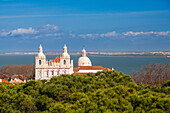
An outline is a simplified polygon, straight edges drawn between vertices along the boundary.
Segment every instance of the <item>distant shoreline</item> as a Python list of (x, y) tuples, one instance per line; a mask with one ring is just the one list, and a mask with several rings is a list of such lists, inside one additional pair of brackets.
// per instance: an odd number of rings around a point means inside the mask
[[(87, 55), (94, 56), (125, 56), (125, 57), (129, 56), (130, 58), (130, 56), (134, 57), (132, 56), (139, 57), (137, 56), (142, 57), (170, 57), (170, 52), (87, 52)], [(35, 52), (9, 52), (7, 53), (0, 53), (0, 56), (11, 55), (35, 55), (39, 53)], [(53, 52), (48, 52), (44, 54), (49, 55), (61, 55), (61, 52), (55, 52), (57, 53)], [(70, 55), (81, 55), (81, 52), (71, 52)]]

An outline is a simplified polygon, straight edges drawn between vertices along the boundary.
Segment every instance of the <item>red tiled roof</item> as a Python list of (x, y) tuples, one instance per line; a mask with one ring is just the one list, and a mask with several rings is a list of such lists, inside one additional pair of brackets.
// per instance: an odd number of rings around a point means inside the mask
[(103, 68), (103, 71), (111, 71), (111, 69), (107, 68)]
[(81, 67), (77, 67), (73, 69), (74, 71), (85, 70), (103, 70), (104, 69), (103, 66), (79, 66)]
[(77, 67), (73, 68), (73, 71), (79, 71), (79, 69), (80, 68)]
[(17, 80), (13, 80), (8, 83), (12, 83), (15, 84), (24, 83), (22, 80), (18, 79)]
[(2, 82), (9, 83), (9, 82), (3, 79), (2, 78)]
[(56, 58), (51, 61), (49, 61), (50, 63), (53, 62), (57, 63), (60, 62), (60, 57), (57, 56)]

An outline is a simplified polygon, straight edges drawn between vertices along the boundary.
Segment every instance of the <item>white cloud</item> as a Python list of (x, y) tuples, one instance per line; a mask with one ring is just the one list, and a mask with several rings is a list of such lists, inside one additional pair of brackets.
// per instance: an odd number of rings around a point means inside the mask
[(116, 31), (112, 31), (112, 32), (103, 33), (99, 34), (89, 34), (91, 33), (85, 34), (80, 34), (77, 36), (84, 38), (113, 38), (111, 39), (120, 38), (126, 38), (126, 37), (130, 38), (134, 38), (136, 39), (142, 37), (140, 38), (151, 37), (156, 37), (165, 36), (169, 37), (170, 35), (170, 31), (152, 32), (154, 31), (146, 32), (136, 32), (130, 31), (122, 33), (117, 33)]
[(93, 38), (102, 37), (100, 38), (109, 37), (113, 37), (118, 36), (118, 32), (117, 34), (116, 31), (112, 31), (112, 32), (103, 33), (99, 34), (95, 33), (97, 34), (89, 34), (91, 33), (87, 34), (80, 34), (77, 36), (84, 38)]
[(51, 24), (53, 25), (50, 24), (48, 24), (39, 29), (41, 31), (42, 29), (42, 31), (46, 30), (48, 32), (55, 32), (59, 30), (59, 27), (55, 25)]
[(25, 39), (25, 38), (27, 39), (31, 38), (29, 39), (34, 39), (46, 37), (55, 37), (64, 36), (64, 33), (60, 31), (59, 32), (59, 27), (55, 25), (53, 25), (47, 24), (47, 25), (39, 27), (38, 27), (34, 29), (32, 27), (26, 28), (20, 28), (12, 30), (0, 30), (0, 37), (19, 37)]
[(36, 36), (31, 39), (37, 39), (42, 37), (40, 36)]
[(95, 38), (99, 36), (99, 34), (80, 34), (77, 36), (84, 38)]
[(100, 34), (101, 37), (111, 37), (119, 35), (114, 31), (106, 33), (104, 33)]
[(46, 27), (53, 29), (57, 31), (59, 30), (58, 26), (47, 24)]
[(0, 32), (0, 36), (8, 36), (10, 32)]
[(45, 34), (43, 35), (47, 37), (54, 36), (63, 36), (65, 34), (63, 33), (55, 33), (51, 34)]
[(128, 36), (132, 36), (145, 35), (169, 35), (170, 33), (170, 31), (154, 32), (153, 31), (147, 32), (137, 32), (129, 31), (121, 34), (124, 34), (122, 35)]
[(12, 30), (0, 30), (0, 38), (6, 37), (4, 38), (17, 37), (24, 39), (37, 39), (42, 38), (47, 39), (72, 38), (89, 38), (93, 39), (98, 38), (102, 38), (119, 39), (130, 39), (147, 38), (154, 38), (154, 39), (163, 37), (166, 38), (170, 38), (170, 31), (165, 31), (155, 32), (151, 31), (147, 32), (135, 32), (131, 31), (119, 33), (115, 31), (108, 32), (104, 33), (97, 33), (91, 34), (93, 33), (81, 34), (76, 34), (72, 33), (72, 31), (67, 32), (65, 31), (60, 30), (58, 26), (49, 24), (47, 24), (47, 25), (39, 27), (33, 29), (32, 27), (26, 28), (20, 28)]
[(18, 35), (31, 34), (35, 34), (39, 32), (33, 29), (31, 28), (33, 27), (29, 27), (28, 29), (23, 28), (19, 28), (11, 31), (10, 34), (12, 36)]
[(69, 36), (72, 36), (70, 37), (75, 38), (76, 36), (76, 34), (70, 33), (69, 32)]
[(170, 31), (166, 31), (164, 32), (159, 32), (156, 34), (161, 35), (169, 35), (170, 33)]

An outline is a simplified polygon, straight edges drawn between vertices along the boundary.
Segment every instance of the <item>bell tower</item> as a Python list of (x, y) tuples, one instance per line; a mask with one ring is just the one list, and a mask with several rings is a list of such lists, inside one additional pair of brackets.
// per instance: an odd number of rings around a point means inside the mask
[(38, 66), (43, 65), (44, 65), (46, 61), (46, 57), (43, 52), (43, 47), (42, 49), (41, 43), (39, 47), (39, 52), (37, 56), (36, 57), (36, 66), (40, 65)]
[(60, 65), (65, 67), (70, 66), (70, 56), (67, 51), (67, 48), (66, 43), (63, 48), (63, 52), (60, 59)]
[(67, 74), (65, 73), (69, 74), (72, 74), (73, 72), (73, 61), (70, 62), (70, 56), (67, 51), (67, 48), (66, 43), (63, 48), (63, 52), (60, 58), (60, 68), (62, 68), (64, 69), (59, 72), (62, 74)]
[(44, 77), (44, 70), (41, 70), (45, 67), (46, 63), (46, 57), (43, 52), (43, 49), (40, 43), (39, 50), (39, 51), (35, 59), (35, 80), (38, 80)]

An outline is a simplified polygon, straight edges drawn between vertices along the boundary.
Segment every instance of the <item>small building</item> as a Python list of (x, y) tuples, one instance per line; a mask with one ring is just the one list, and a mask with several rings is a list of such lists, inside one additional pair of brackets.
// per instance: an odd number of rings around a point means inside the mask
[(81, 57), (78, 59), (77, 63), (77, 67), (76, 67), (73, 69), (74, 73), (72, 74), (82, 74), (93, 73), (94, 74), (98, 72), (99, 71), (110, 71), (110, 69), (108, 68), (103, 68), (103, 66), (92, 66), (91, 60), (87, 57), (86, 52), (87, 51), (83, 48)]
[(112, 71), (108, 68), (103, 68), (103, 66), (82, 66), (74, 68), (74, 73), (72, 74), (84, 74), (91, 73), (95, 74), (99, 71)]
[(0, 83), (6, 82), (4, 83), (9, 83), (9, 82), (3, 79), (0, 79)]
[(23, 83), (25, 82), (17, 78), (13, 78), (15, 79), (10, 79), (12, 80), (8, 83), (17, 84)]

